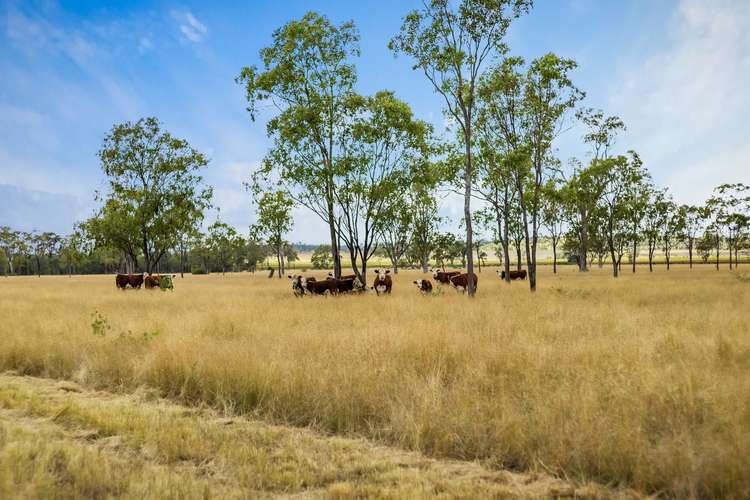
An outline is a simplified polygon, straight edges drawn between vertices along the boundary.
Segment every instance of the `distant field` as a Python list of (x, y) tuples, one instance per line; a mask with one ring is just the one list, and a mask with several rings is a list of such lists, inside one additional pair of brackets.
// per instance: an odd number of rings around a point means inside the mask
[[(175, 280), (175, 292), (115, 290), (114, 276), (0, 278), (0, 371), (73, 381), (83, 388), (121, 393), (123, 398), (146, 393), (167, 397), (179, 404), (211, 408), (223, 417), (240, 414), (275, 424), (308, 428), (323, 435), (360, 437), (398, 449), (412, 450), (441, 459), (478, 460), (485, 469), (521, 471), (557, 476), (577, 485), (607, 484), (610, 494), (624, 494), (624, 487), (651, 494), (709, 497), (747, 497), (750, 493), (750, 269), (731, 272), (702, 265), (691, 271), (684, 266), (611, 278), (607, 267), (583, 275), (566, 265), (555, 277), (547, 266), (541, 270), (539, 293), (530, 295), (527, 282), (502, 283), (490, 268), (479, 275), (479, 294), (474, 301), (443, 288), (433, 297), (421, 297), (410, 282), (422, 274), (412, 271), (396, 274), (393, 296), (292, 297), (289, 279), (267, 279), (264, 273), (193, 276)], [(13, 436), (29, 435), (25, 449), (34, 450), (34, 421), (9, 419), (7, 411), (24, 411), (25, 418), (48, 418), (61, 425), (81, 412), (74, 401), (45, 409), (46, 395), (15, 397), (6, 390), (0, 399), (0, 449)], [(269, 460), (260, 455), (245, 466), (267, 472), (248, 480), (254, 485), (281, 484), (275, 492), (316, 491), (345, 497), (367, 493), (366, 484), (382, 484), (374, 472), (347, 475), (344, 479), (293, 487), (261, 465)], [(87, 424), (115, 434), (124, 432), (116, 410), (86, 406)], [(231, 446), (242, 446), (242, 440), (224, 436), (219, 458), (205, 466), (230, 466)], [(326, 457), (326, 448), (305, 445), (305, 459), (285, 462), (289, 474), (315, 458), (316, 448)], [(475, 497), (480, 486), (473, 482), (446, 495)], [(147, 441), (147, 424), (131, 438)], [(435, 476), (437, 484), (451, 485), (451, 477)], [(194, 439), (190, 426), (183, 422), (185, 439)], [(177, 447), (178, 439), (153, 446)], [(133, 412), (145, 403), (133, 396)], [(24, 384), (7, 376), (1, 384)], [(0, 459), (13, 460), (6, 446)], [(144, 478), (155, 472), (147, 462)]]

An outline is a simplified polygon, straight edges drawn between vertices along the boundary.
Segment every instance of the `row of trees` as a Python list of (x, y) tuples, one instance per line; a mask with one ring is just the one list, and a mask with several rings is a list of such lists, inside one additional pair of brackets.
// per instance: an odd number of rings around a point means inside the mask
[[(275, 30), (270, 45), (261, 50), (261, 67), (245, 66), (236, 81), (244, 87), (251, 120), (262, 110), (272, 110), (266, 127), (273, 144), (259, 168), (252, 172), (245, 188), (257, 206), (257, 219), (247, 238), (219, 220), (201, 235), (205, 214), (212, 205), (212, 191), (200, 175), (209, 160), (185, 141), (165, 132), (156, 117), (117, 125), (106, 136), (98, 155), (107, 181), (107, 191), (95, 194), (100, 207), (71, 237), (55, 239), (48, 233), (34, 235), (23, 248), (7, 243), (4, 252), (13, 267), (17, 254), (34, 256), (39, 274), (43, 257), (60, 249), (70, 273), (84, 248), (119, 254), (125, 271), (154, 271), (174, 257), (182, 270), (189, 259), (204, 259), (202, 268), (236, 269), (240, 260), (251, 268), (258, 261), (244, 255), (251, 246), (271, 252), (281, 273), (294, 251), (283, 238), (293, 228), (292, 207), (305, 207), (326, 223), (330, 264), (338, 277), (342, 274), (340, 248), (348, 251), (353, 272), (364, 280), (370, 258), (382, 251), (397, 270), (401, 262), (417, 263), (425, 272), (431, 260), (443, 263), (461, 259), (467, 267), (471, 295), (475, 253), (482, 265), (482, 235), (495, 242), (508, 272), (513, 249), (516, 262), (528, 265), (530, 290), (537, 290), (537, 256), (541, 237), (550, 238), (556, 267), (558, 249), (576, 259), (581, 271), (588, 271), (591, 261), (610, 262), (616, 278), (626, 255), (634, 267), (642, 246), (651, 265), (659, 248), (670, 265), (672, 248), (682, 241), (692, 256), (709, 248), (718, 255), (723, 244), (728, 248), (732, 267), (747, 244), (750, 190), (743, 184), (722, 184), (702, 207), (676, 205), (666, 190), (657, 189), (637, 152), (616, 153), (616, 142), (625, 125), (618, 117), (581, 106), (585, 95), (571, 80), (577, 62), (549, 53), (528, 62), (512, 55), (504, 40), (512, 21), (531, 10), (531, 0), (424, 0), (422, 8), (409, 13), (389, 45), (395, 54), (406, 54), (443, 101), (445, 114), (453, 125), (443, 137), (429, 124), (415, 117), (409, 105), (387, 90), (361, 96), (356, 90), (359, 33), (353, 23), (334, 24), (314, 11)], [(439, 197), (452, 191), (464, 197), (464, 238), (440, 233)], [(591, 150), (584, 162), (574, 159), (565, 167), (555, 155), (554, 142), (574, 122), (584, 127), (583, 143)]]
[[(395, 54), (405, 54), (443, 101), (445, 114), (453, 125), (447, 137), (438, 138), (430, 125), (414, 118), (408, 105), (386, 90), (364, 97), (356, 92), (357, 75), (354, 60), (359, 54), (359, 34), (352, 22), (336, 26), (314, 11), (274, 31), (271, 44), (260, 51), (262, 67), (246, 66), (236, 80), (245, 87), (249, 112), (253, 121), (260, 106), (276, 110), (266, 127), (273, 144), (261, 168), (253, 173), (251, 184), (261, 191), (272, 186), (293, 202), (310, 209), (328, 225), (334, 272), (341, 274), (339, 246), (348, 248), (354, 273), (361, 275), (378, 246), (382, 246), (395, 265), (408, 252), (418, 247), (423, 269), (428, 265), (438, 225), (436, 194), (447, 189), (463, 195), (466, 268), (472, 277), (476, 229), (492, 232), (508, 271), (512, 246), (528, 266), (530, 290), (537, 290), (537, 248), (544, 232), (552, 239), (554, 256), (560, 243), (577, 259), (581, 271), (588, 271), (590, 258), (611, 262), (615, 277), (619, 275), (624, 254), (635, 264), (641, 243), (646, 242), (650, 264), (658, 246), (664, 250), (668, 264), (674, 243), (685, 239), (691, 257), (697, 241), (712, 242), (717, 251), (726, 240), (734, 264), (747, 227), (747, 204), (744, 185), (722, 185), (704, 207), (677, 206), (666, 192), (656, 187), (637, 153), (615, 154), (616, 138), (626, 127), (620, 118), (581, 106), (585, 95), (571, 80), (577, 62), (549, 53), (528, 62), (511, 54), (504, 38), (512, 22), (532, 8), (531, 0), (426, 0), (421, 8), (406, 14), (400, 30), (388, 45)], [(574, 159), (566, 169), (555, 156), (554, 141), (576, 121), (587, 129), (582, 141), (591, 148), (585, 163)]]
[[(145, 261), (139, 253), (135, 254), (135, 265), (131, 267), (129, 255), (115, 245), (102, 245), (87, 237), (85, 233), (79, 230), (70, 235), (64, 236), (50, 232), (40, 233), (14, 230), (3, 225), (0, 229), (0, 275), (40, 275), (45, 274), (58, 275), (106, 273), (131, 271), (136, 272), (146, 271)], [(162, 255), (158, 262), (151, 268), (152, 272), (199, 273), (237, 271), (254, 271), (261, 266), (265, 267), (269, 257), (277, 257), (276, 249), (264, 241), (241, 236), (235, 229), (218, 220), (208, 227), (205, 232), (196, 232)], [(287, 241), (282, 241), (285, 265), (298, 259), (297, 249)]]

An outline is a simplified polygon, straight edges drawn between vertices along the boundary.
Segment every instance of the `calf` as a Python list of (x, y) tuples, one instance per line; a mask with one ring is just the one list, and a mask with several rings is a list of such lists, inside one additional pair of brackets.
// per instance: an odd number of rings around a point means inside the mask
[(429, 269), (432, 273), (433, 277), (437, 282), (442, 284), (446, 284), (450, 283), (450, 279), (454, 276), (460, 275), (462, 273), (459, 271), (449, 271), (447, 272), (436, 269)]
[(413, 282), (422, 293), (423, 294), (428, 294), (432, 292), (433, 286), (431, 281), (427, 279), (423, 279), (419, 280), (416, 280)]
[[(452, 286), (458, 291), (465, 292), (468, 290), (468, 273), (464, 273), (459, 275), (451, 277), (450, 281)], [(472, 273), (475, 291), (478, 287), (478, 278), (476, 274)]]
[(392, 289), (392, 280), (390, 274), (390, 270), (383, 270), (377, 269), (373, 271), (377, 274), (377, 275), (373, 283), (373, 288), (379, 296), (381, 293), (385, 293), (390, 294)]
[[(527, 276), (527, 270), (512, 270), (509, 272), (510, 280), (525, 280)], [(497, 272), (501, 279), (506, 279), (506, 274), (504, 270), (502, 271), (498, 270)]]

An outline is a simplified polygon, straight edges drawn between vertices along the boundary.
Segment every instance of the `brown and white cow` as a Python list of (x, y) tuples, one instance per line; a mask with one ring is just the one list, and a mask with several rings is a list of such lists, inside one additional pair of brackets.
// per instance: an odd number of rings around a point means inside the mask
[(119, 274), (119, 272), (116, 276), (116, 288), (124, 290), (128, 285), (135, 289), (139, 289), (142, 285), (144, 281), (144, 277), (143, 274)]
[[(510, 270), (509, 275), (511, 280), (525, 280), (527, 276), (527, 270)], [(505, 271), (497, 270), (497, 274), (499, 275), (501, 279), (505, 279), (506, 275)]]
[(328, 281), (332, 281), (334, 283), (334, 287), (335, 293), (344, 293), (361, 292), (366, 291), (366, 286), (356, 277), (352, 278), (341, 278), (343, 279), (328, 278)]
[[(354, 279), (358, 276), (355, 274), (349, 274), (345, 275), (342, 275), (339, 279), (345, 280), (348, 279)], [(328, 279), (334, 279), (334, 275), (333, 272), (329, 272), (328, 275)]]
[(437, 282), (441, 284), (446, 284), (450, 283), (450, 279), (454, 276), (460, 275), (462, 271), (441, 271), (438, 269), (430, 269), (430, 272), (432, 272), (433, 277)]
[(376, 292), (379, 296), (382, 293), (390, 294), (392, 289), (392, 279), (390, 275), (390, 270), (385, 270), (377, 269), (373, 271), (377, 274), (372, 287)]
[(314, 279), (309, 279), (309, 278), (304, 281), (306, 281), (305, 288), (306, 293), (316, 295), (337, 294), (337, 286), (334, 280), (329, 280), (329, 279), (318, 281)]
[(433, 286), (431, 281), (427, 279), (421, 279), (413, 281), (413, 282), (417, 287), (422, 294), (428, 294), (432, 292)]
[[(450, 280), (451, 285), (458, 291), (462, 292), (466, 292), (468, 289), (468, 273), (464, 273), (459, 275), (451, 277)], [(476, 274), (472, 272), (473, 280), (475, 291), (478, 287), (478, 278)]]

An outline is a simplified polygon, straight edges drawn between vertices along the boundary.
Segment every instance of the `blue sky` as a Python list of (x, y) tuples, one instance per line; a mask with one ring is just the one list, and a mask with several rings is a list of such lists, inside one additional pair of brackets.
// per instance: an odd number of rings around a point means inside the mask
[[(73, 2), (0, 0), (0, 225), (68, 233), (74, 222), (90, 215), (94, 209), (93, 191), (104, 187), (96, 153), (106, 132), (116, 123), (156, 115), (174, 135), (185, 138), (212, 159), (204, 177), (214, 187), (221, 218), (243, 230), (254, 221), (253, 207), (241, 184), (269, 147), (263, 119), (253, 124), (245, 110), (243, 91), (233, 80), (243, 66), (258, 63), (258, 50), (269, 43), (273, 29), (314, 9), (337, 23), (352, 19), (360, 30), (362, 54), (357, 62), (360, 93), (389, 89), (411, 104), (417, 116), (443, 127), (442, 104), (405, 56), (394, 57), (385, 45), (399, 27), (403, 16), (420, 2), (387, 0), (376, 2), (319, 1), (185, 2)], [(530, 59), (550, 51), (578, 60), (575, 83), (587, 93), (585, 104), (622, 116), (629, 129), (618, 142), (619, 150), (637, 149), (659, 184), (670, 187), (678, 202), (701, 202), (716, 184), (727, 181), (750, 182), (750, 144), (746, 120), (750, 110), (750, 2), (744, 0), (635, 0), (628, 2), (589, 0), (538, 0), (533, 12), (514, 24), (507, 40), (513, 53)], [(292, 241), (324, 242), (324, 227), (312, 214), (298, 210)], [(571, 128), (555, 144), (560, 159), (587, 155), (580, 143), (581, 129)], [(461, 203), (449, 196), (443, 200), (442, 213), (457, 220)]]

